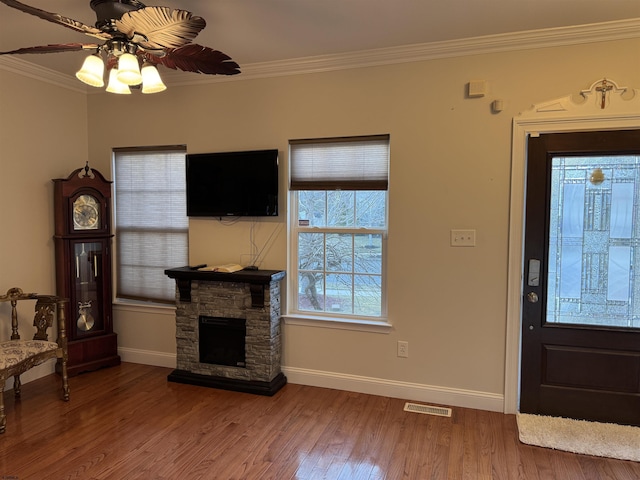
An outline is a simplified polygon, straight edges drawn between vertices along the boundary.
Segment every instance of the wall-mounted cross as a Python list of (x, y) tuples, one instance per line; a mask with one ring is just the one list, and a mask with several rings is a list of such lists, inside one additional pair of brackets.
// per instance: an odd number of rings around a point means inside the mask
[(605, 109), (606, 97), (607, 92), (613, 89), (613, 85), (608, 84), (606, 79), (603, 79), (601, 86), (597, 86), (595, 90), (601, 92), (602, 96), (601, 103), (601, 109)]

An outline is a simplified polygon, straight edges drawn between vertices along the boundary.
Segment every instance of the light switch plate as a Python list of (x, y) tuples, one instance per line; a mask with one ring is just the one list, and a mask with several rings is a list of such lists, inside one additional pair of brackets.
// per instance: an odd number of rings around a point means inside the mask
[(476, 230), (471, 229), (465, 230), (461, 230), (457, 229), (455, 230), (451, 230), (451, 246), (462, 247), (464, 246), (469, 247), (475, 247), (476, 243)]

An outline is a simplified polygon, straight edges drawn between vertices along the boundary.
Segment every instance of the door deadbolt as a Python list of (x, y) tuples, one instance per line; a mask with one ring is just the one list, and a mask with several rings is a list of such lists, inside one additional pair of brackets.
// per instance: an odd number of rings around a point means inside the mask
[(529, 292), (527, 295), (527, 300), (531, 303), (537, 303), (539, 299), (538, 295), (534, 292)]

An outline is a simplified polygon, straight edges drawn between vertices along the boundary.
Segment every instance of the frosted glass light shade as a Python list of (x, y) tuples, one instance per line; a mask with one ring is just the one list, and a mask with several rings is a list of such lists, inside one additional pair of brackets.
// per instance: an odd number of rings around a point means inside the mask
[(131, 94), (131, 90), (130, 90), (129, 86), (119, 81), (117, 77), (118, 72), (118, 68), (112, 68), (109, 73), (109, 80), (108, 85), (106, 89), (107, 92), (118, 94)]
[(155, 66), (148, 63), (145, 63), (142, 68), (142, 78), (143, 80), (142, 93), (145, 94), (157, 93), (166, 90), (167, 87), (165, 85), (162, 81), (158, 71)]
[(104, 86), (103, 73), (104, 75), (104, 62), (98, 55), (90, 55), (85, 60), (80, 70), (76, 73), (76, 77), (81, 81), (88, 85), (96, 87), (100, 87)]
[(118, 70), (117, 77), (119, 81), (127, 85), (139, 85), (142, 81), (142, 77), (137, 58), (133, 55), (129, 53), (124, 53), (119, 57), (118, 64)]

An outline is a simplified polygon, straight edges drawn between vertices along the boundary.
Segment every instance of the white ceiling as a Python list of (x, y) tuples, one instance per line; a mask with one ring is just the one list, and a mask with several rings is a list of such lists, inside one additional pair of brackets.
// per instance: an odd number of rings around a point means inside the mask
[[(640, 18), (640, 0), (210, 0), (143, 0), (147, 6), (157, 5), (186, 10), (207, 20), (207, 25), (194, 42), (225, 52), (241, 65), (245, 65), (417, 44), (456, 40), (482, 36)], [(45, 44), (80, 42), (95, 42), (92, 38), (11, 8), (0, 3), (0, 51)], [(93, 25), (95, 17), (88, 0), (20, 0), (30, 5)], [(21, 55), (16, 57), (71, 76), (79, 67), (87, 53), (73, 52), (41, 55)]]

